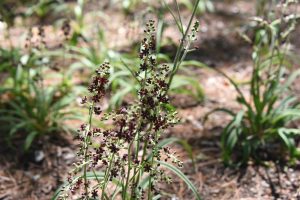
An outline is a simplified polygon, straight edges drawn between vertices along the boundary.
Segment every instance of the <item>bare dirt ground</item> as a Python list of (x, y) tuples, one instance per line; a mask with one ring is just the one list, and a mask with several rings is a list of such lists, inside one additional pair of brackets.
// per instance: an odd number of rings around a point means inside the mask
[[(182, 158), (184, 165), (183, 170), (196, 185), (204, 200), (260, 200), (277, 199), (285, 200), (300, 199), (300, 162), (292, 167), (283, 166), (279, 163), (268, 162), (268, 167), (250, 165), (246, 168), (240, 169), (225, 168), (220, 159), (221, 154), (220, 147), (220, 134), (224, 125), (231, 119), (227, 116), (219, 113), (211, 116), (204, 125), (203, 120), (204, 115), (214, 108), (225, 107), (235, 110), (241, 109), (235, 102), (236, 91), (224, 77), (212, 70), (206, 69), (193, 69), (205, 91), (206, 96), (204, 102), (198, 103), (188, 98), (174, 97), (172, 101), (178, 108), (182, 122), (177, 126), (171, 129), (166, 133), (166, 137), (172, 136), (187, 139), (193, 148), (196, 159), (195, 169), (184, 151), (179, 146), (173, 145)], [(0, 146), (0, 199), (7, 200), (30, 199), (51, 199), (55, 191), (65, 179), (76, 154), (76, 145), (71, 136), (59, 136), (42, 138), (30, 155), (19, 154), (5, 148), (2, 142)], [(243, 82), (248, 79), (251, 72), (251, 47), (238, 37), (237, 31), (246, 21), (248, 17), (253, 15), (254, 11), (252, 4), (245, 1), (240, 1), (230, 4), (217, 2), (215, 13), (206, 14), (199, 18), (201, 24), (201, 28), (199, 33), (198, 50), (188, 57), (204, 62), (211, 67), (217, 67), (236, 79)], [(124, 23), (124, 16), (114, 14), (114, 21), (109, 13), (117, 13), (114, 9), (106, 8), (105, 13), (105, 20), (103, 24), (111, 34), (109, 39), (114, 43), (110, 46), (120, 48), (129, 44), (119, 42), (129, 34), (131, 38), (136, 38), (142, 27), (138, 23), (131, 25), (131, 29), (127, 29), (127, 25), (132, 23)], [(193, 199), (191, 192), (187, 189), (183, 182), (174, 177), (173, 184), (160, 186), (169, 194), (171, 200), (188, 200)], [(296, 52), (300, 52), (299, 27), (292, 40)], [(166, 35), (172, 38), (177, 36), (172, 35), (172, 31), (167, 30)], [(295, 92), (300, 92), (299, 84), (295, 84)], [(246, 87), (242, 89), (246, 95), (248, 91)], [(14, 35), (18, 36), (18, 32)]]

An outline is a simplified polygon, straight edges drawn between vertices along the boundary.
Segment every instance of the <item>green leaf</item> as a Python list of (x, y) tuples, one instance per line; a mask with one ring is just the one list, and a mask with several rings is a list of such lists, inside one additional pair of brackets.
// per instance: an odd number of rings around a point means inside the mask
[(168, 163), (161, 161), (155, 161), (158, 162), (162, 166), (170, 170), (171, 171), (185, 182), (186, 184), (192, 191), (197, 200), (201, 200), (200, 194), (198, 192), (196, 188), (193, 184), (179, 169)]
[(176, 110), (176, 108), (170, 104), (168, 103), (164, 103), (162, 104), (163, 108), (165, 108), (168, 112), (172, 113), (170, 112), (175, 112)]
[(296, 135), (300, 135), (300, 129), (288, 128), (280, 128), (279, 131), (280, 132), (284, 133), (288, 135), (295, 134)]
[(25, 140), (24, 147), (25, 151), (27, 151), (30, 147), (33, 141), (38, 134), (38, 132), (34, 131), (30, 133), (29, 133), (26, 138)]
[(221, 141), (222, 145), (223, 153), (223, 158), (225, 162), (228, 162), (229, 159), (232, 152), (232, 151), (237, 143), (238, 139), (239, 134), (240, 136), (242, 126), (242, 122), (244, 114), (244, 111), (241, 111), (237, 113), (237, 114), (232, 120), (225, 128), (222, 133)]
[(131, 73), (128, 71), (118, 71), (116, 72), (115, 72), (110, 76), (109, 81), (110, 81), (109, 84), (112, 82), (116, 81), (115, 80), (117, 81), (119, 79), (123, 79), (125, 76), (126, 78), (130, 77)]
[(281, 120), (285, 120), (287, 118), (297, 119), (300, 118), (300, 110), (298, 109), (287, 109), (283, 111), (282, 110), (281, 114), (280, 114), (272, 120), (272, 123), (275, 124)]
[(211, 70), (211, 68), (207, 65), (204, 63), (194, 60), (190, 60), (188, 61), (183, 61), (181, 64), (182, 68), (184, 66), (188, 67), (192, 67), (203, 68)]
[(121, 61), (126, 68), (131, 74), (133, 78), (135, 78), (138, 83), (141, 84), (139, 80), (137, 78), (134, 71), (121, 59)]
[(140, 188), (145, 189), (147, 186), (148, 188), (150, 176), (148, 175), (142, 179), (139, 183), (139, 187), (142, 187)]
[(119, 106), (121, 103), (124, 97), (134, 89), (134, 87), (130, 85), (128, 85), (128, 86), (124, 88), (119, 90), (119, 91), (114, 94), (110, 100), (110, 106), (111, 108), (115, 108)]
[[(294, 155), (294, 151), (296, 150), (295, 142), (293, 138), (287, 135), (290, 133), (292, 133), (288, 129), (282, 128), (281, 127), (278, 131), (278, 133), (280, 137), (283, 141), (287, 147), (289, 151), (292, 156)], [(300, 130), (296, 131), (299, 132), (299, 131)]]
[(151, 199), (153, 200), (157, 200), (161, 198), (161, 195), (159, 194), (155, 196)]
[[(175, 75), (173, 79), (172, 83), (170, 87), (170, 90), (174, 92), (184, 93), (188, 94), (192, 96), (197, 100), (199, 101), (203, 100), (204, 96), (204, 89), (203, 89), (198, 81), (199, 80), (197, 80), (193, 78), (181, 75)], [(187, 88), (184, 88), (184, 86), (191, 86), (193, 87), (195, 91), (192, 90)]]
[(13, 128), (11, 129), (9, 133), (9, 137), (12, 137), (14, 134), (16, 132), (23, 127), (27, 125), (27, 122), (25, 121), (18, 124), (15, 124)]
[(299, 75), (300, 77), (300, 69), (297, 70), (291, 74), (285, 82), (281, 89), (279, 90), (283, 91), (289, 87), (294, 81)]
[(230, 132), (226, 142), (226, 148), (227, 148), (231, 151), (232, 151), (238, 140), (239, 130), (240, 129), (235, 128), (231, 131)]
[(224, 108), (217, 108), (212, 110), (206, 114), (205, 115), (203, 118), (205, 123), (206, 119), (207, 120), (210, 115), (216, 112), (223, 112), (228, 114), (233, 117), (235, 116), (235, 113), (228, 109)]

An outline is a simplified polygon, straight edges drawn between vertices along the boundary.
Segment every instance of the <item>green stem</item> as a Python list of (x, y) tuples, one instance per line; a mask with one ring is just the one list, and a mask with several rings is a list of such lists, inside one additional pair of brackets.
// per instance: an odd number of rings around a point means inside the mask
[(115, 153), (113, 153), (111, 159), (109, 161), (109, 165), (105, 172), (104, 180), (102, 188), (101, 200), (102, 200), (104, 199), (105, 191), (109, 177), (109, 173), (111, 170), (112, 164), (114, 159)]
[(128, 167), (126, 181), (125, 185), (124, 190), (122, 193), (122, 198), (125, 199), (126, 199), (126, 195), (128, 186), (129, 184), (129, 180), (131, 169), (131, 159), (130, 161), (131, 155), (131, 150), (132, 142), (131, 142), (128, 148)]
[[(152, 180), (151, 180), (152, 178), (151, 173), (151, 169), (150, 171), (148, 189), (148, 200), (151, 200), (152, 196), (151, 198), (152, 194), (151, 192), (152, 184)], [(154, 154), (156, 150), (157, 152), (157, 142), (155, 142), (155, 145), (152, 151), (153, 152), (154, 152), (151, 159), (151, 163), (150, 166), (153, 166), (154, 162)], [(157, 141), (157, 132), (155, 135), (155, 141)]]
[[(136, 184), (140, 183), (139, 182), (139, 180), (142, 173), (143, 175), (144, 170), (143, 169), (143, 163), (145, 162), (145, 158), (147, 150), (147, 148), (149, 143), (148, 139), (145, 144), (144, 144), (142, 157), (141, 159), (141, 163), (142, 167), (140, 171), (140, 173), (138, 173), (137, 180), (136, 179)], [(149, 131), (151, 131), (153, 126), (153, 124), (152, 122), (148, 130)]]
[[(198, 9), (198, 5), (200, 2), (200, 0), (197, 0), (196, 5), (195, 3), (191, 18), (190, 19), (186, 30), (180, 42), (179, 48), (177, 50), (174, 62), (173, 67), (168, 84), (170, 87), (170, 85), (172, 82), (173, 78), (177, 72), (179, 68), (178, 61), (181, 60), (185, 59), (184, 58), (182, 55), (181, 58), (180, 60), (180, 54), (181, 55), (184, 48), (184, 43), (188, 35), (188, 33), (190, 29), (192, 22), (196, 13), (197, 7)], [(187, 48), (186, 50), (183, 51), (187, 51)]]
[(149, 141), (147, 141), (144, 146), (143, 151), (143, 153), (141, 161), (141, 165), (142, 167), (134, 174), (136, 175), (137, 173), (137, 177), (135, 181), (135, 185), (138, 185), (139, 183), (139, 179), (140, 181), (141, 174), (143, 174), (143, 168), (144, 158), (146, 153), (148, 142)]
[[(137, 161), (138, 157), (138, 153), (140, 142), (140, 137), (139, 139), (140, 135), (140, 130), (137, 134), (137, 144), (135, 154), (135, 158)], [(136, 166), (134, 166), (134, 173), (132, 178), (133, 178), (134, 183), (136, 183), (135, 177), (138, 172), (138, 165)], [(132, 199), (135, 192), (135, 188), (133, 187), (132, 186), (131, 197), (130, 199)], [(140, 123), (139, 128), (141, 124), (142, 123)], [(141, 119), (140, 122), (142, 121)]]
[(88, 149), (89, 137), (88, 135), (92, 125), (92, 119), (93, 113), (94, 103), (93, 103), (90, 108), (89, 113), (89, 120), (88, 129), (86, 130), (84, 146), (84, 162), (85, 160), (84, 167), (84, 183), (85, 193), (86, 197), (84, 198), (88, 199), (88, 190), (87, 175), (86, 177), (87, 171), (87, 163), (88, 159), (87, 155)]

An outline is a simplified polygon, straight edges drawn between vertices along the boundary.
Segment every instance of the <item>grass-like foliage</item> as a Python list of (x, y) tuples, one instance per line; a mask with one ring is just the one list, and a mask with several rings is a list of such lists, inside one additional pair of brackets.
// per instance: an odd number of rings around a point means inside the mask
[[(254, 46), (253, 59), (254, 63), (250, 83), (250, 100), (244, 95), (239, 85), (231, 78), (222, 72), (218, 71), (230, 81), (238, 93), (237, 102), (245, 108), (236, 113), (225, 108), (214, 110), (217, 111), (223, 111), (232, 116), (232, 120), (227, 125), (222, 133), (221, 142), (223, 153), (223, 159), (226, 164), (247, 164), (250, 158), (257, 162), (267, 159), (276, 159), (274, 160), (286, 159), (288, 154), (290, 159), (299, 158), (300, 152), (296, 145), (295, 139), (300, 132), (298, 129), (288, 128), (289, 123), (300, 117), (300, 107), (296, 97), (291, 92), (290, 87), (296, 77), (300, 74), (299, 70), (288, 75), (287, 69), (291, 64), (288, 58), (288, 52), (286, 46), (289, 33), (294, 29), (297, 17), (296, 15), (292, 14), (280, 18), (268, 21), (258, 18), (254, 19), (257, 23), (255, 39), (253, 44)], [(288, 4), (284, 4), (282, 9), (283, 13)]]
[[(10, 26), (14, 24), (14, 21), (15, 17), (21, 17), (23, 18), (36, 16), (39, 20), (44, 21), (47, 17), (52, 16), (66, 10), (66, 8), (65, 4), (63, 0), (2, 0), (0, 3), (0, 21), (4, 21), (5, 22)], [(23, 8), (26, 7), (25, 11), (19, 8)]]
[[(82, 144), (78, 153), (79, 159), (66, 184), (56, 194), (54, 198), (67, 199), (79, 195), (81, 199), (159, 199), (162, 195), (158, 186), (159, 181), (170, 183), (171, 179), (165, 170), (171, 171), (184, 181), (192, 191), (197, 200), (201, 198), (192, 182), (178, 169), (183, 166), (181, 161), (176, 157), (176, 153), (166, 146), (171, 142), (177, 142), (176, 138), (162, 140), (164, 131), (178, 122), (176, 110), (169, 104), (168, 92), (173, 79), (188, 50), (189, 45), (195, 38), (198, 29), (199, 23), (192, 24), (196, 8), (195, 8), (186, 29), (183, 31), (182, 38), (174, 63), (172, 67), (166, 64), (158, 64), (157, 59), (155, 25), (154, 21), (150, 20), (145, 31), (146, 37), (142, 40), (139, 55), (140, 61), (138, 71), (128, 68), (131, 74), (138, 84), (137, 90), (138, 98), (132, 104), (107, 113), (99, 118), (108, 125), (104, 128), (95, 127), (92, 123), (94, 117), (102, 113), (100, 103), (107, 91), (111, 69), (111, 65), (107, 62), (103, 63), (96, 71), (88, 88), (90, 95), (82, 99), (82, 104), (87, 105), (89, 110), (89, 118), (87, 123), (80, 126), (77, 137)], [(178, 23), (183, 28), (181, 22)]]
[(5, 78), (0, 89), (1, 100), (0, 109), (0, 120), (2, 137), (6, 139), (11, 146), (13, 143), (12, 141), (17, 135), (24, 140), (23, 149), (27, 151), (31, 146), (32, 142), (37, 138), (43, 135), (48, 134), (66, 132), (72, 130), (63, 123), (67, 120), (76, 119), (75, 113), (69, 110), (68, 106), (74, 101), (74, 97), (71, 92), (71, 88), (63, 81), (56, 85), (50, 84), (45, 85), (44, 76), (44, 71), (50, 70), (47, 66), (47, 60), (42, 54), (44, 46), (43, 40), (44, 30), (40, 26), (39, 33), (41, 42), (34, 44), (27, 44), (28, 52), (21, 56), (20, 52), (16, 49), (12, 50), (7, 56), (8, 61), (1, 64), (1, 71), (6, 74)]
[(32, 83), (30, 91), (11, 91), (12, 98), (6, 103), (5, 108), (0, 110), (1, 115), (0, 122), (2, 125), (1, 129), (7, 131), (5, 135), (9, 143), (10, 143), (16, 133), (20, 133), (25, 134), (24, 149), (28, 151), (34, 139), (40, 136), (47, 134), (64, 131), (71, 131), (65, 127), (64, 122), (67, 120), (71, 113), (65, 110), (74, 99), (70, 96), (59, 95), (60, 90), (59, 87), (53, 87), (45, 89), (40, 88), (36, 83)]

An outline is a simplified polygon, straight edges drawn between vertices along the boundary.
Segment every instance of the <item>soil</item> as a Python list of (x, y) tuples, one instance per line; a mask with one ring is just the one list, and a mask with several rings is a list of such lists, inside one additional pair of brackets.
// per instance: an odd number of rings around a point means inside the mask
[[(180, 124), (167, 131), (166, 137), (172, 136), (186, 139), (192, 146), (195, 158), (195, 166), (191, 161), (184, 150), (179, 146), (173, 145), (184, 164), (183, 171), (189, 177), (199, 190), (203, 200), (260, 200), (277, 199), (285, 200), (300, 199), (300, 163), (298, 162), (292, 167), (276, 162), (267, 162), (265, 166), (259, 166), (249, 163), (249, 167), (234, 169), (225, 167), (220, 159), (221, 155), (220, 142), (220, 134), (226, 123), (230, 120), (229, 116), (219, 113), (210, 116), (208, 120), (204, 123), (203, 119), (206, 113), (215, 108), (226, 107), (232, 110), (238, 110), (242, 108), (235, 102), (236, 92), (232, 85), (222, 76), (213, 70), (205, 68), (193, 68), (193, 73), (198, 79), (205, 92), (205, 99), (200, 103), (190, 98), (173, 95), (172, 102), (178, 109), (179, 115), (182, 119)], [(2, 141), (0, 145), (0, 200), (37, 199), (43, 200), (50, 199), (59, 186), (64, 182), (74, 160), (77, 147), (71, 135), (60, 135), (55, 136), (43, 137), (36, 144), (31, 153), (23, 154), (18, 151), (8, 149)], [(234, 3), (227, 3), (222, 1), (215, 4), (215, 12), (205, 14), (199, 18), (201, 26), (197, 44), (198, 50), (188, 55), (188, 59), (196, 59), (213, 68), (218, 68), (238, 81), (243, 82), (248, 80), (250, 76), (252, 63), (251, 58), (251, 46), (238, 37), (238, 30), (245, 24), (248, 17), (254, 14), (253, 2), (241, 1)], [(142, 31), (141, 21), (134, 21), (134, 17), (126, 17), (119, 11), (104, 3), (105, 10), (104, 17), (99, 17), (99, 22), (103, 26), (110, 41), (109, 47), (126, 51), (132, 43), (127, 41), (139, 41)], [(161, 185), (162, 189), (171, 197), (165, 199), (180, 200), (188, 200), (193, 199), (192, 193), (181, 180), (174, 177), (172, 185)], [(292, 37), (293, 50), (300, 53), (300, 26)], [(176, 43), (177, 33), (168, 28), (164, 36), (171, 38)], [(18, 28), (12, 30), (12, 36), (17, 37), (25, 33), (26, 29)], [(93, 25), (95, 18), (87, 16), (87, 23)], [(295, 84), (294, 91), (299, 94), (299, 84)], [(54, 37), (50, 37), (53, 46), (57, 45)], [(86, 10), (93, 10), (94, 0)], [(6, 45), (5, 39), (0, 37), (0, 43)], [(244, 87), (242, 91), (248, 94), (248, 88)]]

